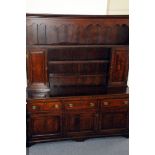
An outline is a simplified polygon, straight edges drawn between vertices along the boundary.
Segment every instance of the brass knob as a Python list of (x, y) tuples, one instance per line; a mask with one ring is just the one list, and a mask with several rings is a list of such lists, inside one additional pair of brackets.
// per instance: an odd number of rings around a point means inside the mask
[(32, 106), (32, 109), (35, 110), (36, 108), (36, 106)]
[(73, 107), (73, 104), (69, 104), (69, 107)]
[(44, 104), (47, 104), (47, 102), (44, 102)]
[(57, 109), (59, 108), (59, 105), (57, 104), (56, 103), (54, 107)]
[(129, 101), (124, 101), (124, 105), (125, 103), (127, 106), (128, 102)]
[(95, 105), (95, 104), (91, 102), (90, 105), (92, 107), (96, 106)]
[(104, 102), (104, 105), (109, 105), (109, 103), (108, 102)]

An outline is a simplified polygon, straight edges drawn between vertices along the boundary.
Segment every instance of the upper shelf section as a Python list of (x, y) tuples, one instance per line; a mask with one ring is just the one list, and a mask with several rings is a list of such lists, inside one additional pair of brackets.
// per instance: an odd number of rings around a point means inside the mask
[(92, 15), (55, 15), (27, 14), (26, 18), (27, 18), (26, 26), (27, 30), (26, 29), (27, 35), (27, 45), (88, 45), (92, 44), (99, 45), (128, 45), (129, 41), (129, 30), (128, 23), (129, 17), (125, 15), (113, 16), (107, 15), (103, 16), (99, 15), (100, 16)]

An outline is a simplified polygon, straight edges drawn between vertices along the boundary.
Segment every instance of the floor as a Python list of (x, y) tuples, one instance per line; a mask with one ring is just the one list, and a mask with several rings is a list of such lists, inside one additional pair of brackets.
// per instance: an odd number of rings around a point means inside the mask
[(98, 138), (85, 140), (84, 142), (66, 141), (55, 142), (45, 143), (36, 144), (30, 147), (27, 151), (27, 155), (129, 155), (129, 139), (122, 137), (110, 137), (106, 138)]

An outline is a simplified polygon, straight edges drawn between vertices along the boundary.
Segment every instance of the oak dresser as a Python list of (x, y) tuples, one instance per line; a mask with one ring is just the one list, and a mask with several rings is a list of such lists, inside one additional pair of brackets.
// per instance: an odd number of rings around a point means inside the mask
[(84, 140), (88, 138), (108, 136), (115, 136), (120, 135), (128, 137), (129, 132), (128, 130), (129, 96), (127, 92), (128, 63), (129, 43), (129, 17), (125, 15), (107, 15), (103, 16), (87, 15), (61, 15), (39, 14), (27, 14), (26, 17), (26, 39), (27, 57), (26, 59), (27, 69), (27, 144), (30, 145), (35, 143), (71, 139), (79, 141)]

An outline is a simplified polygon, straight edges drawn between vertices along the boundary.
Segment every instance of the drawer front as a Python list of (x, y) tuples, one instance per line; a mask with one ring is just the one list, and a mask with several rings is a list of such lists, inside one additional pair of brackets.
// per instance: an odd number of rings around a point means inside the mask
[(74, 100), (70, 101), (66, 101), (64, 102), (65, 104), (65, 109), (68, 110), (81, 110), (92, 109), (92, 110), (97, 108), (97, 101), (95, 100), (77, 100), (73, 101)]
[(110, 107), (108, 108), (113, 107), (128, 107), (129, 103), (128, 99), (105, 99), (104, 101), (104, 98), (101, 102), (101, 109), (104, 109)]
[(37, 102), (33, 103), (29, 103), (27, 104), (27, 108), (28, 112), (41, 112), (56, 111), (60, 111), (62, 108), (61, 102)]

